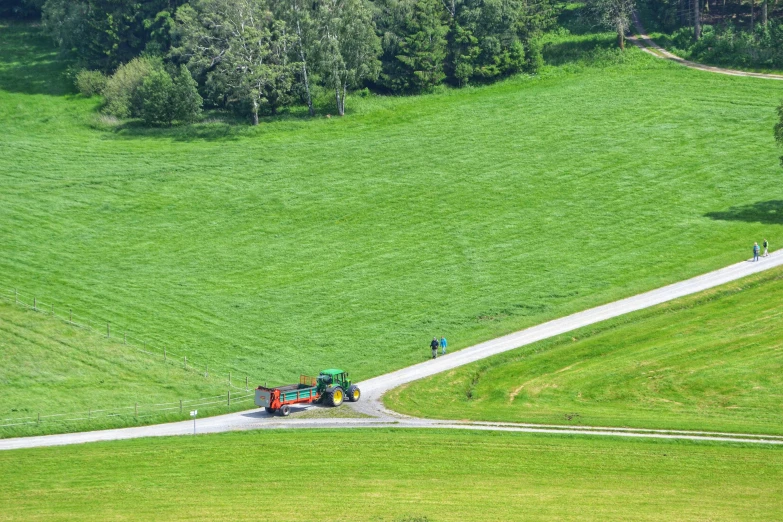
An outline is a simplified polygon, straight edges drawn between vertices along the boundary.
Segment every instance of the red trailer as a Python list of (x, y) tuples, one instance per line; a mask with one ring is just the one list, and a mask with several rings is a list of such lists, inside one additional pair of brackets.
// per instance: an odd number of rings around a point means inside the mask
[(256, 389), (255, 400), (255, 404), (260, 407), (264, 407), (267, 412), (271, 414), (277, 412), (286, 417), (290, 412), (290, 404), (308, 404), (320, 400), (320, 394), (317, 389), (317, 379), (311, 376), (301, 375), (298, 384), (294, 384), (271, 388), (260, 386)]

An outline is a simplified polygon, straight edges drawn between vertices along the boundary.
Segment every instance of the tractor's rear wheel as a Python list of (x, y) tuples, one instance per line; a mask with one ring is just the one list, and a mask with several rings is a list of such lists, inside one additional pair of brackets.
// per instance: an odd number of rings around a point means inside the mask
[(353, 385), (349, 388), (348, 393), (348, 400), (351, 402), (356, 402), (360, 399), (361, 395), (361, 393), (359, 387), (355, 385)]
[(291, 410), (289, 405), (283, 405), (279, 410), (279, 414), (284, 417), (289, 415)]
[(272, 414), (274, 414), (276, 410), (274, 408), (268, 407), (266, 407), (264, 408), (267, 413), (271, 415)]
[(345, 396), (344, 392), (342, 388), (338, 386), (333, 389), (327, 396), (327, 401), (329, 405), (334, 407), (339, 406), (344, 402)]

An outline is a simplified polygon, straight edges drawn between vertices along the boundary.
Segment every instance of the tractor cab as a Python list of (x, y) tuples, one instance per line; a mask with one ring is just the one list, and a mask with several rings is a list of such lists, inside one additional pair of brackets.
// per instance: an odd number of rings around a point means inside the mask
[(328, 405), (335, 406), (339, 406), (346, 398), (352, 402), (358, 401), (360, 397), (360, 392), (358, 387), (352, 384), (347, 372), (339, 369), (329, 369), (321, 371), (317, 379), (317, 390), (323, 399)]
[(336, 369), (328, 369), (322, 371), (317, 378), (319, 387), (339, 386), (345, 389), (349, 388), (351, 384), (350, 380), (348, 378), (348, 374), (342, 370)]

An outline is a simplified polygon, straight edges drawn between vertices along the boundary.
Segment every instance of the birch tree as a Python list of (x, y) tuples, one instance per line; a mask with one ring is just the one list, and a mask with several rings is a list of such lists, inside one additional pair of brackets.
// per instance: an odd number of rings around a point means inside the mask
[(277, 0), (276, 4), (278, 17), (286, 22), (287, 26), (293, 37), (291, 48), (295, 60), (299, 65), (299, 70), (302, 86), (305, 92), (305, 99), (310, 116), (314, 116), (315, 112), (313, 106), (310, 81), (311, 56), (317, 39), (313, 17), (312, 3), (305, 0)]
[(296, 63), (288, 60), (288, 50), (293, 41), (285, 26), (285, 22), (274, 19), (270, 10), (263, 0), (197, 0), (177, 10), (177, 29), (178, 45), (174, 48), (172, 55), (187, 63), (190, 70), (198, 76), (206, 77), (205, 86), (215, 100), (219, 100), (242, 113), (248, 112), (254, 125), (258, 125), (260, 112), (264, 109), (274, 111), (290, 97)]
[(631, 23), (631, 17), (635, 7), (635, 0), (588, 0), (587, 5), (589, 12), (599, 25), (616, 31), (619, 47), (624, 50), (625, 48), (625, 34), (629, 30)]
[(337, 111), (340, 116), (344, 115), (346, 97), (349, 89), (356, 88), (365, 80), (376, 80), (380, 71), (381, 64), (378, 58), (381, 53), (380, 40), (376, 33), (370, 7), (365, 0), (322, 0), (319, 4), (316, 13), (316, 28), (318, 39), (316, 48), (319, 70), (326, 86), (334, 91)]

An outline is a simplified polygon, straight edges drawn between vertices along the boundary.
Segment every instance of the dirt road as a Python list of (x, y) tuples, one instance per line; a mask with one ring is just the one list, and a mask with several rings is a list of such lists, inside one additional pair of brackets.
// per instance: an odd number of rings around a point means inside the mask
[(729, 69), (706, 65), (686, 60), (664, 49), (654, 42), (646, 33), (638, 17), (637, 13), (633, 12), (633, 19), (634, 26), (638, 35), (630, 36), (627, 39), (633, 43), (642, 50), (656, 57), (673, 61), (690, 68), (715, 73), (734, 76), (749, 77), (776, 80), (783, 80), (783, 75), (742, 71)]

